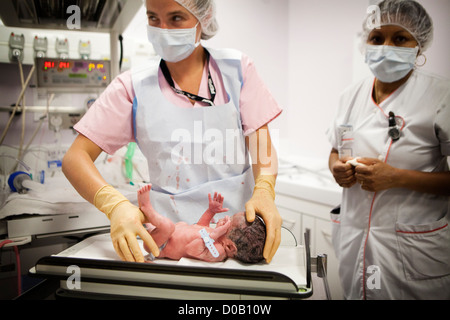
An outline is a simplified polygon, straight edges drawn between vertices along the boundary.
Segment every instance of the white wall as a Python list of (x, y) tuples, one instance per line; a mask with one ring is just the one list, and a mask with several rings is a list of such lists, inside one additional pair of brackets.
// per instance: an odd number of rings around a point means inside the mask
[[(325, 136), (325, 132), (334, 114), (340, 92), (346, 87), (361, 76), (369, 73), (356, 46), (357, 33), (360, 32), (362, 24), (369, 1), (355, 0), (322, 0), (318, 1), (298, 0), (289, 0), (289, 97), (288, 105), (285, 115), (290, 138), (287, 149), (291, 153), (320, 157), (326, 159), (331, 148)], [(450, 30), (450, 0), (438, 0), (428, 1), (420, 1), (433, 19), (435, 28), (435, 40), (432, 47), (426, 52), (427, 62), (423, 69), (445, 76), (450, 78), (450, 43), (448, 34)]]
[(325, 157), (329, 153), (330, 149), (324, 133), (331, 119), (339, 94), (352, 80), (352, 49), (355, 35), (360, 29), (367, 2), (359, 0), (347, 0), (343, 1), (327, 0), (316, 1), (290, 0), (289, 17), (290, 36), (289, 41), (289, 104), (287, 112), (289, 136), (291, 137), (289, 151), (302, 155)]
[[(220, 26), (220, 31), (215, 37), (203, 44), (213, 47), (230, 47), (238, 49), (249, 55), (254, 61), (259, 73), (279, 103), (284, 109), (283, 113), (270, 127), (279, 130), (279, 153), (283, 156), (288, 155), (307, 155), (327, 159), (330, 147), (324, 134), (333, 116), (340, 92), (363, 74), (369, 74), (360, 54), (355, 48), (355, 41), (360, 30), (370, 0), (217, 0), (217, 16)], [(424, 69), (443, 75), (450, 78), (450, 46), (448, 34), (450, 30), (450, 0), (419, 0), (425, 7), (433, 18), (435, 26), (435, 39), (433, 45), (426, 54), (428, 60)], [(125, 68), (137, 63), (153, 52), (147, 40), (145, 26), (146, 22), (145, 7), (136, 16), (124, 34)], [(6, 82), (8, 75), (1, 75)], [(0, 114), (1, 118), (7, 114)]]
[(289, 11), (289, 1), (285, 0), (216, 0), (217, 8), (217, 17), (220, 27), (218, 34), (210, 40), (205, 42), (205, 46), (235, 48), (247, 54), (254, 62), (258, 72), (280, 105), (286, 107), (288, 103), (288, 91), (289, 81), (287, 73), (289, 67), (288, 62), (289, 52), (288, 48), (289, 42), (289, 22), (287, 18)]

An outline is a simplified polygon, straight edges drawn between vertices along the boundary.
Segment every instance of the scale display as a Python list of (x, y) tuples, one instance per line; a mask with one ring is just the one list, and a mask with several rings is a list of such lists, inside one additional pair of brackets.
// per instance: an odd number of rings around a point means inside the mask
[(37, 84), (39, 88), (104, 88), (111, 82), (110, 61), (100, 60), (69, 59), (47, 58), (36, 58)]

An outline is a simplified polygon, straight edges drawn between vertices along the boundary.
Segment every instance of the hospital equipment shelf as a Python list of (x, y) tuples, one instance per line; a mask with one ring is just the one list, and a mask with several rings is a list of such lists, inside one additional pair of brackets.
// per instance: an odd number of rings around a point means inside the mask
[(332, 299), (342, 299), (342, 294), (339, 277), (337, 270), (338, 262), (334, 252), (331, 240), (331, 232), (330, 211), (340, 203), (341, 197), (341, 189), (335, 184), (333, 180), (324, 178), (325, 175), (315, 175), (310, 171), (302, 172), (301, 170), (293, 174), (280, 174), (277, 179), (276, 190), (276, 205), (283, 219), (283, 226), (291, 230), (297, 239), (303, 244), (303, 235), (306, 231), (310, 231), (310, 240), (311, 256), (323, 254), (327, 254), (327, 267), (328, 271), (327, 276)]
[(66, 235), (90, 232), (90, 233), (105, 232), (109, 230), (109, 221), (102, 215), (97, 212), (87, 212), (83, 213), (48, 215), (30, 215), (18, 216), (4, 220), (0, 220), (0, 234), (7, 234), (8, 238), (32, 237), (41, 238), (62, 235)]
[[(100, 34), (109, 34), (110, 41), (109, 50), (111, 65), (111, 79), (120, 74), (119, 65), (120, 56), (119, 37), (126, 29), (136, 14), (144, 8), (142, 0), (110, 1), (105, 5), (106, 1), (84, 1), (82, 7), (76, 6), (68, 6), (65, 2), (59, 5), (55, 1), (45, 0), (35, 2), (31, 1), (27, 2), (27, 10), (14, 4), (15, 0), (2, 0), (0, 4), (0, 15), (3, 25), (0, 29), (0, 35), (4, 29), (8, 35), (17, 28), (30, 37), (25, 41), (24, 56), (23, 64), (33, 64), (33, 48), (29, 39), (33, 39), (36, 33), (43, 35), (48, 35), (52, 42), (49, 46), (49, 56), (53, 54), (56, 43), (52, 46), (54, 40), (61, 32), (68, 35), (69, 39), (73, 39), (84, 33), (91, 33), (90, 39), (93, 33)], [(5, 52), (6, 46), (0, 44), (0, 52)], [(77, 9), (72, 7), (78, 7), (78, 17), (75, 13)], [(73, 23), (77, 21), (79, 25)]]

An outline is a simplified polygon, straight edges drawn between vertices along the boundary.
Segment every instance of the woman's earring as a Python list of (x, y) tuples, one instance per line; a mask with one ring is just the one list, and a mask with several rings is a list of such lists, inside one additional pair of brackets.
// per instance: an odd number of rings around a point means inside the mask
[[(417, 57), (417, 59), (415, 65), (417, 67), (422, 67), (426, 64), (427, 60), (426, 56), (422, 53)], [(418, 65), (418, 61), (420, 57), (424, 57), (421, 59), (423, 59), (423, 63), (419, 64)]]

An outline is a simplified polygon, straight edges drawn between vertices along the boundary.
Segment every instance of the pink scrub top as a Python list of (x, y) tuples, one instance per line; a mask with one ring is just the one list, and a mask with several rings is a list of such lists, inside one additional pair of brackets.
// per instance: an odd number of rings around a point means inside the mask
[[(132, 71), (126, 71), (115, 78), (95, 102), (85, 115), (74, 127), (79, 133), (85, 136), (96, 144), (104, 151), (110, 155), (130, 142), (135, 142), (132, 113), (133, 100), (135, 96), (132, 81)], [(283, 110), (278, 104), (258, 74), (252, 60), (247, 56), (243, 54), (242, 59), (243, 84), (240, 97), (240, 112), (244, 135), (248, 135), (275, 119)], [(191, 108), (206, 106), (197, 102), (193, 105), (187, 97), (175, 93), (159, 70), (158, 79), (161, 90), (166, 98), (174, 104), (180, 107)], [(215, 105), (223, 105), (229, 100), (221, 78), (220, 70), (212, 57), (209, 64), (209, 70), (217, 91), (215, 99)], [(210, 97), (208, 86), (208, 68), (204, 67), (203, 74), (198, 95), (204, 97)], [(175, 87), (179, 88), (176, 82)]]

